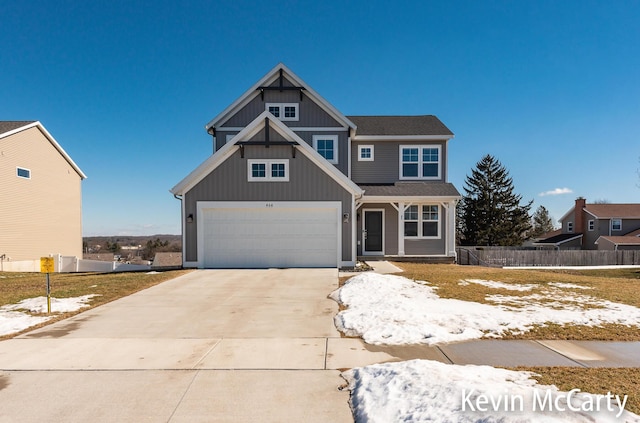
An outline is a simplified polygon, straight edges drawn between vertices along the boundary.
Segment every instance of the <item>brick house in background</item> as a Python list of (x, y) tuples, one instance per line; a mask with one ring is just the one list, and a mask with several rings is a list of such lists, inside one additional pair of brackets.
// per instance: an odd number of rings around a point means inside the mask
[(640, 204), (587, 204), (585, 198), (577, 198), (573, 207), (559, 220), (562, 226), (561, 233), (533, 244), (539, 247), (562, 249), (605, 250), (640, 250)]

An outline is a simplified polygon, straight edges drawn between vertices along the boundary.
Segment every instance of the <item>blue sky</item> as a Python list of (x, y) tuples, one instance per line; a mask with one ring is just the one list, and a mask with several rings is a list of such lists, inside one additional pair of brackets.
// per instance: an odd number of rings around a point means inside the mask
[(450, 143), (449, 178), (462, 193), (466, 175), (485, 154), (493, 154), (507, 167), (522, 198), (546, 207), (557, 220), (572, 206), (576, 197), (613, 202), (640, 202), (640, 24), (640, 1), (338, 1), (306, 2), (118, 0), (89, 2), (32, 0), (28, 2), (7, 2), (0, 17), (0, 120), (40, 120), (89, 178), (83, 182), (83, 235), (129, 235), (180, 233), (180, 203), (167, 191), (212, 153), (211, 139), (203, 126), (279, 62), (283, 62), (344, 114), (436, 114), (456, 135)]

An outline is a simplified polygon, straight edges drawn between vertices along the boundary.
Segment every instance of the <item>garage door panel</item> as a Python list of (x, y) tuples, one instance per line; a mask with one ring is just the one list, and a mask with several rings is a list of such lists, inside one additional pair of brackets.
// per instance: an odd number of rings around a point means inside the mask
[(328, 207), (281, 207), (267, 208), (263, 207), (239, 207), (203, 208), (200, 220), (202, 227), (202, 256), (205, 267), (335, 267), (338, 263), (338, 213), (336, 206)]

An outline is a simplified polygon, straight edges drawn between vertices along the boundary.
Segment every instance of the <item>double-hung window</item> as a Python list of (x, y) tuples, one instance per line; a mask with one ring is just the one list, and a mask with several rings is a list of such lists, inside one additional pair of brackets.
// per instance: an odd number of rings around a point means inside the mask
[(333, 164), (338, 164), (338, 135), (313, 135), (313, 146), (316, 151), (323, 157), (328, 161)]
[(621, 231), (622, 229), (622, 219), (615, 218), (617, 219), (611, 219), (611, 230), (614, 231)]
[(288, 160), (248, 160), (247, 164), (248, 166), (248, 181), (253, 182), (285, 182), (289, 181)]
[(440, 218), (439, 205), (411, 205), (406, 208), (404, 212), (404, 236), (408, 238), (440, 238), (440, 227), (439, 222)]
[(299, 103), (266, 103), (265, 109), (278, 118), (282, 121), (299, 121)]
[(441, 147), (436, 145), (432, 146), (424, 145), (404, 145), (400, 147), (400, 179), (441, 179)]

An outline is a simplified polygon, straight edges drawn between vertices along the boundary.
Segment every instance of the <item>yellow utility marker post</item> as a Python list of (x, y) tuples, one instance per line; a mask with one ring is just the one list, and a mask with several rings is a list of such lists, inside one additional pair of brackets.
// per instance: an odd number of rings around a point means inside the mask
[(53, 273), (55, 271), (54, 264), (54, 257), (41, 257), (40, 262), (41, 273), (46, 273), (46, 281), (47, 303), (47, 313), (50, 314), (51, 312), (51, 306), (50, 283), (50, 273)]

